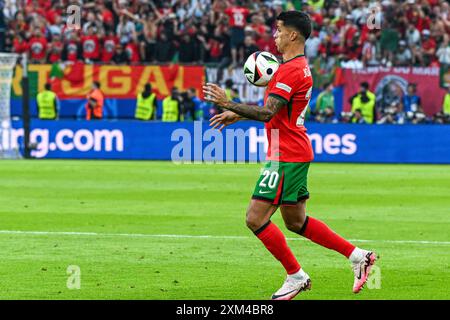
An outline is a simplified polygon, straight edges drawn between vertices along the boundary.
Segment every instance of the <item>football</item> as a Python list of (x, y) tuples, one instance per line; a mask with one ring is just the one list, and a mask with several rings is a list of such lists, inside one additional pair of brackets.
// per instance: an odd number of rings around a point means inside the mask
[(275, 55), (269, 52), (263, 51), (258, 51), (251, 54), (247, 59), (244, 65), (244, 74), (247, 80), (252, 84), (256, 86), (262, 87), (266, 86), (273, 76), (278, 69), (279, 63)]

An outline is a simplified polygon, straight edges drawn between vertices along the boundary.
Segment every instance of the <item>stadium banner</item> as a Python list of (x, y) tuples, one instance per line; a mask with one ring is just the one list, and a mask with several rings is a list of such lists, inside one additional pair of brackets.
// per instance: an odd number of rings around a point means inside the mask
[(424, 111), (429, 117), (442, 110), (443, 99), (446, 91), (440, 87), (441, 73), (439, 67), (369, 67), (364, 69), (341, 69), (340, 83), (344, 85), (344, 111), (351, 111), (351, 106), (349, 102), (350, 97), (360, 90), (360, 83), (365, 82), (369, 82), (369, 90), (375, 93), (377, 101), (394, 96), (403, 96), (407, 91), (407, 87), (408, 83), (415, 83), (417, 86), (417, 94), (421, 97)]
[[(189, 122), (175, 123), (123, 121), (46, 121), (32, 120), (31, 141), (37, 144), (31, 155), (37, 158), (108, 159), (171, 160), (177, 162), (208, 161), (223, 162), (246, 161), (253, 162), (264, 161), (267, 149), (267, 141), (264, 128), (262, 123), (251, 121), (243, 121), (226, 128), (222, 133), (209, 127), (207, 122)], [(316, 162), (402, 163), (432, 163), (450, 164), (450, 125), (367, 125), (345, 124), (310, 124), (307, 129), (314, 151)], [(13, 121), (13, 128), (0, 127), (0, 133), (4, 137), (3, 141), (8, 144), (0, 147), (5, 148), (17, 147), (22, 142), (23, 132), (20, 121)]]
[[(102, 90), (107, 99), (135, 99), (137, 94), (142, 91), (146, 82), (151, 84), (159, 100), (168, 96), (172, 87), (176, 86), (182, 91), (194, 87), (200, 96), (205, 78), (205, 68), (201, 66), (161, 65), (132, 66), (114, 65), (95, 65), (79, 63), (75, 63), (71, 65), (28, 65), (31, 99), (35, 98), (36, 94), (44, 89), (44, 85), (51, 79), (52, 87), (60, 100), (71, 99), (85, 99), (87, 94), (91, 89), (93, 81), (99, 81)], [(12, 86), (12, 98), (22, 97), (22, 89), (20, 83), (23, 70), (19, 65), (15, 71)], [(60, 68), (57, 72), (54, 68)]]

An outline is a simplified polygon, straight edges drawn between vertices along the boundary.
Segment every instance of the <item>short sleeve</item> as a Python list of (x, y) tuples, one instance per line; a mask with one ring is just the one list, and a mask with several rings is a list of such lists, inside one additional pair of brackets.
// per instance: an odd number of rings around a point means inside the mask
[(296, 80), (295, 82), (296, 77), (289, 70), (283, 69), (279, 69), (275, 76), (275, 83), (268, 93), (268, 96), (273, 96), (282, 100), (287, 104), (296, 91)]

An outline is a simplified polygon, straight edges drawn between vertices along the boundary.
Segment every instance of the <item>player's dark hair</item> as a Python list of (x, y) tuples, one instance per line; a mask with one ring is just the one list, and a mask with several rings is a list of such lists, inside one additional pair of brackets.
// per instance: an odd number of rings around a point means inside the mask
[(286, 27), (290, 27), (295, 29), (301, 33), (305, 40), (308, 39), (311, 33), (312, 27), (311, 19), (307, 13), (300, 11), (286, 11), (279, 14), (276, 19), (282, 21)]

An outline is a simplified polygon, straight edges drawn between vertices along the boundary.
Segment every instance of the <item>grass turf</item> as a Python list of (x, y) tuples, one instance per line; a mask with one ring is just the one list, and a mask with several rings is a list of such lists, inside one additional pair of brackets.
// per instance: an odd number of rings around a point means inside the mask
[[(86, 161), (0, 161), (0, 299), (267, 299), (284, 281), (284, 270), (245, 226), (245, 211), (259, 173), (259, 164), (227, 164), (177, 165), (165, 162)], [(321, 219), (343, 236), (368, 242), (354, 241), (358, 246), (375, 250), (381, 257), (377, 265), (381, 274), (381, 289), (365, 289), (357, 296), (351, 292), (353, 277), (348, 261), (337, 253), (320, 247), (287, 231), (278, 212), (273, 219), (290, 239), (289, 244), (304, 268), (312, 278), (312, 290), (299, 295), (296, 299), (450, 299), (447, 285), (450, 274), (450, 166), (330, 164), (315, 163), (310, 166), (308, 211), (311, 215)], [(80, 266), (81, 273), (81, 289), (67, 289), (68, 265)], [(139, 235), (189, 235), (240, 236), (236, 238), (148, 237)], [(8, 231), (45, 231), (41, 234), (12, 233)], [(50, 232), (94, 232), (98, 234), (67, 234)], [(411, 239), (416, 242), (397, 242)]]

